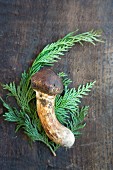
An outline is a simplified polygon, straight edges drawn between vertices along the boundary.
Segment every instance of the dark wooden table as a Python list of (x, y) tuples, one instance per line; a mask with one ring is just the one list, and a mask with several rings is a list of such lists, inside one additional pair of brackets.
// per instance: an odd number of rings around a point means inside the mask
[[(0, 0), (0, 77), (0, 82), (7, 83), (14, 81), (18, 83), (22, 72), (28, 68), (35, 57), (42, 50), (44, 46), (62, 37), (69, 32), (73, 31), (78, 28), (80, 33), (94, 29), (103, 29), (103, 36), (104, 44), (99, 43), (95, 48), (93, 45), (85, 43), (83, 47), (78, 44), (74, 47), (63, 57), (61, 61), (54, 65), (54, 70), (57, 72), (62, 71), (66, 72), (73, 81), (72, 86), (77, 86), (84, 83), (95, 80), (97, 81), (89, 97), (85, 97), (82, 104), (90, 105), (89, 115), (86, 120), (87, 125), (83, 131), (83, 134), (80, 139), (77, 139), (75, 144), (72, 149), (67, 150), (61, 147), (57, 152), (57, 157), (54, 157), (43, 143), (34, 143), (32, 147), (29, 144), (22, 131), (15, 134), (15, 125), (3, 120), (2, 115), (0, 118), (0, 170), (113, 170), (113, 1), (111, 0), (32, 0)], [(5, 99), (6, 93), (0, 86), (0, 95)], [(4, 110), (0, 102), (0, 114), (4, 113)]]

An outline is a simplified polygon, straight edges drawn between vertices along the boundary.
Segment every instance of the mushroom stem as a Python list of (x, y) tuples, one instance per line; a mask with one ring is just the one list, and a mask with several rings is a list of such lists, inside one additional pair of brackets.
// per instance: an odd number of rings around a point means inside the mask
[(37, 107), (37, 111), (43, 127), (47, 135), (50, 139), (56, 143), (66, 147), (71, 147), (73, 144), (75, 140), (73, 133), (67, 128), (64, 126), (57, 120), (54, 110), (55, 96), (57, 95), (51, 96), (47, 94), (41, 93), (43, 92), (36, 91)]
[[(33, 88), (36, 92), (37, 110), (39, 118), (40, 118), (42, 125), (48, 137), (57, 144), (59, 144), (63, 146), (68, 147), (70, 148), (74, 143), (75, 139), (74, 134), (69, 129), (64, 126), (57, 120), (54, 109), (55, 102), (55, 98), (58, 93), (61, 93), (62, 89), (62, 84), (60, 79), (59, 78), (52, 70), (48, 69), (46, 70), (44, 70), (40, 71), (34, 75), (31, 82), (32, 82), (32, 86)], [(43, 75), (42, 73), (50, 73), (49, 77), (48, 78), (49, 80), (47, 81), (47, 77), (45, 77), (49, 74), (45, 75), (45, 74)], [(37, 76), (38, 78), (38, 80), (37, 81)], [(40, 76), (40, 78), (39, 78), (38, 76)], [(51, 83), (51, 84), (48, 83), (52, 82)], [(51, 76), (52, 74), (52, 78)], [(41, 72), (41, 75), (40, 73)]]

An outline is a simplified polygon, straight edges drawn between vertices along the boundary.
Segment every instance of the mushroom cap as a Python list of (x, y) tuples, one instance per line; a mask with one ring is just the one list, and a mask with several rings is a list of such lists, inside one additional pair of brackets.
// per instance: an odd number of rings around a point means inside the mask
[(53, 95), (60, 94), (63, 90), (63, 85), (61, 80), (59, 76), (55, 74), (55, 72), (49, 68), (47, 67), (45, 67), (43, 68), (32, 76), (31, 80), (31, 84), (32, 88), (36, 91), (40, 91), (49, 95)]

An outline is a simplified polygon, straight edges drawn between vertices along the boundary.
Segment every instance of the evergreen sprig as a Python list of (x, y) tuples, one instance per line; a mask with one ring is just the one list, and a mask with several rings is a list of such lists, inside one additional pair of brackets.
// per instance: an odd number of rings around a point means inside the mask
[[(69, 50), (74, 44), (78, 42), (81, 44), (85, 41), (90, 43), (95, 44), (95, 42), (102, 42), (100, 38), (100, 33), (99, 33), (95, 31), (91, 31), (89, 32), (83, 33), (75, 36), (75, 32), (70, 33), (63, 38), (54, 43), (47, 45), (37, 57), (33, 63), (31, 67), (28, 72), (26, 72), (22, 73), (22, 76), (19, 85), (16, 85), (15, 82), (3, 85), (4, 89), (9, 91), (8, 96), (12, 96), (16, 99), (18, 106), (19, 104), (19, 109), (12, 107), (8, 104), (1, 98), (0, 98), (3, 103), (4, 107), (8, 110), (7, 111), (4, 115), (5, 120), (12, 122), (16, 122), (17, 126), (16, 127), (16, 133), (21, 127), (30, 139), (32, 141), (40, 141), (46, 144), (55, 156), (55, 152), (60, 146), (56, 144), (49, 139), (45, 133), (45, 132), (42, 127), (39, 117), (37, 115), (35, 100), (35, 94), (31, 86), (30, 82), (31, 76), (45, 66), (51, 66), (61, 58), (58, 56), (64, 55), (64, 52)], [(85, 125), (83, 122), (88, 112), (88, 106), (85, 106), (81, 108), (79, 106), (81, 97), (82, 99), (85, 94), (86, 96), (93, 86), (95, 82), (91, 83), (87, 83), (86, 85), (80, 85), (77, 90), (76, 88), (69, 89), (68, 85), (72, 82), (69, 78), (68, 79), (66, 74), (62, 72), (58, 74), (62, 79), (64, 86), (64, 91), (62, 95), (57, 95), (55, 102), (55, 109), (56, 115), (59, 121), (67, 127), (72, 130), (72, 131), (76, 137), (80, 135), (80, 134), (79, 130), (83, 128)]]
[(67, 51), (75, 45), (75, 43), (81, 43), (79, 44), (83, 45), (83, 42), (89, 42), (95, 45), (95, 42), (102, 42), (102, 40), (100, 38), (100, 31), (95, 31), (91, 30), (90, 32), (86, 32), (81, 34), (75, 35), (78, 30), (74, 31), (76, 32), (72, 32), (68, 34), (63, 38), (58, 40), (58, 41), (47, 45), (38, 56), (33, 63), (32, 67), (30, 69), (30, 74), (32, 75), (36, 73), (42, 67), (46, 65), (47, 66), (51, 66), (60, 59), (62, 59), (59, 57), (65, 54), (63, 53)]

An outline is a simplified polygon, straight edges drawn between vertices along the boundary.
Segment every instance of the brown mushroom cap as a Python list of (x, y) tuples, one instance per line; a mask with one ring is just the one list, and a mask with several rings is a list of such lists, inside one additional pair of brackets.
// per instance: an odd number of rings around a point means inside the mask
[(52, 95), (60, 94), (63, 90), (63, 85), (61, 80), (59, 76), (56, 75), (54, 71), (53, 71), (49, 68), (47, 67), (45, 67), (43, 68), (32, 76), (31, 81), (31, 85), (34, 90), (40, 91), (47, 94)]

